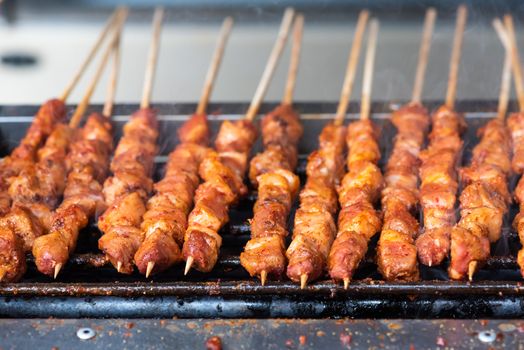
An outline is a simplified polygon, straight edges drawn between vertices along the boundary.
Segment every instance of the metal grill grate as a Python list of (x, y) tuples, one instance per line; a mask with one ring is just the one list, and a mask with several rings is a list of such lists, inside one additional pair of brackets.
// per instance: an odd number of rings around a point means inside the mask
[[(39, 274), (33, 263), (29, 263), (28, 271), (21, 283), (0, 285), (0, 316), (9, 317), (201, 317), (424, 317), (524, 317), (524, 289), (515, 259), (520, 243), (510, 224), (517, 210), (514, 204), (507, 216), (501, 240), (492, 246), (493, 256), (477, 275), (473, 283), (448, 281), (445, 265), (429, 268), (421, 265), (422, 281), (415, 283), (393, 283), (381, 281), (374, 262), (375, 238), (364, 261), (347, 291), (327, 280), (318, 281), (301, 290), (298, 285), (287, 281), (271, 281), (265, 286), (248, 276), (239, 263), (239, 253), (249, 238), (248, 220), (257, 194), (253, 192), (232, 210), (231, 221), (223, 230), (223, 247), (217, 267), (209, 275), (192, 271), (189, 276), (183, 276), (181, 265), (147, 280), (137, 273), (129, 276), (118, 274), (97, 251), (98, 230), (94, 224), (83, 231), (75, 254), (56, 281)], [(307, 154), (317, 147), (317, 137), (323, 125), (330, 120), (335, 104), (302, 103), (296, 106), (302, 113), (305, 132), (299, 148), (301, 154), (298, 171), (303, 181)], [(177, 142), (175, 130), (195, 107), (188, 105), (159, 105), (161, 134), (160, 141), (162, 156), (158, 157), (156, 179), (160, 178), (165, 157)], [(0, 107), (0, 143), (5, 151), (13, 147), (20, 138), (36, 107), (26, 106)], [(468, 125), (463, 160), (467, 161), (471, 149), (477, 142), (476, 131), (493, 114), (485, 111), (494, 111), (497, 103), (489, 101), (460, 103), (456, 108), (461, 111), (470, 111), (466, 114)], [(387, 120), (390, 104), (378, 103), (373, 106), (376, 113), (373, 117), (382, 129), (381, 144), (383, 155), (382, 166), (388, 158), (395, 130)], [(240, 113), (246, 109), (244, 104), (211, 105), (211, 109), (222, 114), (218, 117), (210, 116), (210, 123), (215, 132), (223, 119), (240, 117)], [(120, 105), (115, 108), (115, 138), (119, 137), (122, 126), (136, 106)], [(351, 105), (351, 111), (358, 111), (358, 105)], [(270, 110), (274, 105), (263, 106), (264, 111)], [(513, 178), (510, 184), (512, 190), (517, 179)], [(254, 151), (260, 150), (260, 141)], [(430, 103), (430, 109), (438, 103)], [(359, 117), (353, 113), (350, 118)]]

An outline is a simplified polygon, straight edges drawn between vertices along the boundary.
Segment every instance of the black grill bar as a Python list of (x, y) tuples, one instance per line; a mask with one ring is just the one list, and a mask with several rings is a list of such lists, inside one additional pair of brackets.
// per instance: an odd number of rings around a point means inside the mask
[(60, 297), (67, 296), (82, 297), (105, 296), (134, 297), (178, 296), (182, 297), (211, 296), (235, 296), (241, 298), (248, 295), (269, 295), (273, 296), (282, 295), (299, 295), (311, 297), (345, 295), (351, 296), (381, 295), (385, 297), (392, 295), (410, 295), (414, 297), (424, 295), (442, 296), (446, 295), (463, 296), (489, 295), (508, 296), (521, 296), (524, 292), (524, 287), (521, 282), (499, 282), (483, 281), (472, 283), (465, 282), (437, 281), (426, 281), (422, 283), (399, 283), (365, 280), (352, 282), (346, 291), (341, 285), (336, 285), (330, 281), (321, 281), (310, 285), (304, 289), (300, 289), (299, 285), (289, 282), (270, 282), (264, 286), (255, 281), (220, 281), (195, 283), (182, 281), (156, 284), (151, 282), (120, 283), (116, 282), (110, 285), (106, 283), (63, 283), (59, 282), (38, 284), (22, 283), (4, 285), (0, 287), (0, 295), (5, 296), (27, 297), (32, 296), (49, 296)]

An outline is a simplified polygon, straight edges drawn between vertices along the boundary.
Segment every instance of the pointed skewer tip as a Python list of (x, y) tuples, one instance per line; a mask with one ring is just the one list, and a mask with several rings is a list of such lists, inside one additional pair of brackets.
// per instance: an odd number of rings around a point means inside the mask
[(154, 268), (155, 264), (155, 262), (151, 261), (149, 261), (147, 265), (145, 277), (148, 278), (149, 278), (150, 275)]
[(300, 280), (301, 289), (304, 289), (305, 288), (307, 284), (308, 276), (307, 274), (302, 274)]
[(471, 261), (468, 266), (468, 278), (471, 283), (473, 281), (473, 277), (476, 271), (476, 270), (478, 263), (477, 261)]
[(54, 266), (54, 279), (56, 279), (63, 265), (62, 263), (59, 263)]
[(344, 278), (343, 281), (344, 285), (344, 289), (347, 290), (349, 286), (350, 280), (349, 278)]
[(117, 272), (119, 272), (120, 274), (122, 267), (123, 263), (120, 261), (118, 261), (117, 264)]
[(267, 278), (267, 271), (265, 270), (263, 270), (260, 274), (261, 285), (264, 286), (266, 282)]
[(184, 275), (187, 275), (191, 268), (193, 264), (194, 260), (194, 258), (190, 256), (186, 261), (185, 269), (184, 271)]

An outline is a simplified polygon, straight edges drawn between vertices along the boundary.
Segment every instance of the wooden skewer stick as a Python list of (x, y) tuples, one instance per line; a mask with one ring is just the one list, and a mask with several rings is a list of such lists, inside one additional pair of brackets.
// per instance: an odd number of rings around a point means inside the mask
[(263, 287), (266, 283), (267, 277), (267, 272), (266, 270), (262, 270), (260, 276), (261, 284)]
[(213, 57), (206, 76), (204, 86), (199, 103), (197, 107), (196, 114), (204, 114), (206, 111), (210, 95), (212, 91), (217, 74), (220, 66), (227, 41), (231, 31), (233, 25), (233, 21), (232, 17), (228, 17), (224, 19), (220, 33), (218, 42), (214, 52)]
[(511, 50), (505, 50), (505, 55), (502, 74), (498, 105), (497, 118), (503, 120), (505, 117), (507, 112), (509, 100), (511, 81), (511, 77), (512, 59)]
[(284, 95), (282, 102), (282, 104), (287, 105), (292, 105), (293, 101), (293, 96), (296, 83), (296, 79), (298, 70), (301, 48), (302, 39), (303, 33), (304, 22), (304, 18), (303, 14), (298, 14), (295, 19), (293, 31), (293, 43), (291, 51), (290, 63)]
[[(252, 121), (255, 118), (267, 89), (268, 86), (287, 40), (289, 32), (295, 12), (293, 8), (287, 8), (284, 14), (276, 41), (273, 48), (258, 86), (252, 101), (246, 114), (244, 119)], [(267, 271), (263, 270), (260, 274), (261, 285), (265, 285), (267, 278)], [(186, 267), (190, 266), (187, 262)]]
[(145, 277), (148, 278), (149, 278), (150, 275), (154, 268), (155, 264), (155, 262), (151, 261), (149, 261), (146, 268), (146, 272)]
[(520, 111), (524, 113), (524, 84), (522, 76), (522, 68), (520, 60), (516, 38), (515, 30), (512, 17), (509, 15), (504, 16), (504, 21), (506, 28), (507, 36), (509, 40), (511, 51), (513, 73), (519, 106)]
[(66, 101), (69, 96), (76, 85), (87, 68), (102, 44), (107, 35), (114, 26), (119, 16), (123, 12), (128, 10), (124, 7), (118, 7), (112, 14), (87, 56), (75, 74), (62, 93), (60, 97), (60, 101)]
[(308, 274), (302, 274), (300, 278), (300, 285), (301, 289), (304, 289), (306, 287), (308, 278)]
[(476, 271), (478, 266), (478, 262), (476, 261), (471, 261), (468, 265), (468, 279), (471, 283), (473, 281), (473, 277)]
[(110, 74), (106, 97), (102, 114), (106, 117), (111, 118), (115, 97), (119, 71), (120, 61), (120, 51), (121, 33), (118, 38), (113, 51), (113, 63)]
[(91, 81), (85, 94), (80, 102), (77, 107), (71, 119), (69, 124), (72, 128), (76, 128), (80, 123), (89, 104), (90, 100), (99, 80), (102, 73), (108, 61), (111, 54), (114, 50), (116, 46), (123, 27), (123, 25), (127, 16), (127, 10), (119, 15), (118, 25), (114, 30), (112, 39), (108, 46), (96, 71), (94, 76)]
[(158, 55), (160, 40), (161, 28), (163, 20), (164, 14), (164, 8), (158, 7), (155, 11), (153, 19), (153, 29), (152, 42), (150, 47), (145, 76), (143, 88), (143, 92), (140, 107), (143, 108), (147, 108), (150, 106), (150, 102), (152, 91), (155, 74)]
[(342, 125), (347, 112), (349, 101), (351, 94), (361, 48), (363, 36), (365, 31), (369, 14), (368, 10), (364, 10), (360, 12), (356, 27), (355, 33), (351, 50), (349, 56), (343, 85), (339, 103), (335, 117), (334, 124), (338, 126)]
[(361, 114), (360, 118), (364, 120), (370, 118), (371, 95), (373, 72), (375, 57), (377, 41), (378, 32), (379, 28), (379, 23), (377, 19), (373, 19), (370, 23), (370, 29), (366, 53), (365, 62), (363, 82), (362, 92), (361, 107)]
[(504, 25), (500, 19), (499, 18), (495, 18), (492, 23), (493, 26), (501, 42), (506, 50), (511, 50), (511, 41), (508, 33)]
[(294, 10), (291, 8), (286, 8), (279, 31), (278, 36), (267, 63), (260, 82), (245, 117), (246, 120), (252, 120), (255, 118), (266, 92), (284, 47), (285, 46), (294, 15)]
[[(121, 22), (118, 27), (114, 29), (114, 35), (116, 35), (116, 41), (109, 45), (107, 52), (113, 52), (113, 65), (109, 81), (105, 104), (104, 103), (103, 115), (110, 119), (112, 110), (114, 97), (116, 88), (116, 81), (118, 72), (119, 60), (119, 49), (120, 37), (123, 24), (127, 15), (127, 10), (119, 14), (121, 17)], [(107, 61), (105, 54), (97, 71), (96, 76), (93, 80), (94, 85), (89, 88), (83, 100), (76, 110), (70, 123), (73, 128), (77, 127), (82, 117), (89, 102), (90, 96), (94, 90), (94, 86), (98, 82), (100, 74)], [(54, 279), (56, 279), (63, 266), (62, 262), (54, 264)], [(83, 106), (83, 112), (78, 112), (81, 106)]]
[(187, 275), (191, 268), (193, 264), (194, 260), (195, 259), (191, 256), (189, 256), (186, 261), (186, 263), (184, 271), (184, 275)]
[(425, 74), (430, 50), (431, 46), (431, 41), (436, 18), (438, 12), (433, 8), (429, 8), (426, 12), (423, 31), (422, 40), (419, 53), (419, 58), (417, 66), (411, 102), (416, 103), (420, 103), (421, 99), (424, 82)]
[(456, 88), (458, 77), (458, 72), (461, 55), (462, 44), (464, 31), (466, 23), (467, 15), (467, 9), (465, 5), (462, 5), (458, 7), (456, 25), (454, 36), (451, 58), (450, 63), (450, 67), (447, 90), (445, 105), (452, 109), (454, 108), (456, 93)]

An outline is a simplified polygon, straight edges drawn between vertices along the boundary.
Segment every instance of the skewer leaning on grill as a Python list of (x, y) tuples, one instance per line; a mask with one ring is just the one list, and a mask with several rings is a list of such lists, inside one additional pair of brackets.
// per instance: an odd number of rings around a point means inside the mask
[[(507, 126), (511, 132), (513, 149), (512, 168), (513, 172), (521, 177), (520, 178), (514, 192), (514, 197), (519, 205), (519, 212), (512, 223), (518, 233), (521, 244), (524, 246), (524, 177), (522, 176), (524, 172), (524, 84), (522, 76), (522, 69), (520, 61), (513, 22), (511, 16), (505, 17), (506, 29), (506, 50), (510, 50), (515, 84), (520, 111), (510, 114), (507, 120)], [(521, 248), (518, 253), (517, 260), (522, 276), (524, 276), (524, 249)], [(500, 22), (495, 22), (499, 28), (504, 28)]]
[(378, 270), (386, 280), (415, 280), (419, 278), (417, 262), (417, 253), (414, 240), (419, 230), (419, 223), (415, 215), (419, 199), (418, 186), (419, 154), (424, 142), (429, 123), (428, 113), (421, 103), (424, 76), (427, 63), (431, 39), (436, 13), (434, 9), (427, 10), (418, 64), (416, 73), (411, 102), (394, 112), (391, 119), (398, 132), (393, 145), (393, 149), (386, 166), (384, 177), (385, 187), (381, 195), (383, 214), (383, 225), (377, 247), (377, 260)]
[(283, 275), (286, 266), (285, 247), (285, 239), (287, 235), (287, 224), (290, 211), (300, 185), (300, 180), (294, 172), (298, 159), (298, 144), (303, 132), (298, 113), (292, 108), (293, 92), (297, 74), (304, 19), (302, 15), (297, 15), (295, 21), (290, 64), (285, 93), (282, 103), (262, 119), (262, 135), (264, 150), (253, 158), (250, 165), (249, 177), (254, 187), (258, 189), (258, 197), (254, 207), (254, 216), (250, 223), (251, 231), (251, 238), (244, 247), (244, 251), (240, 255), (240, 262), (250, 275), (259, 277), (264, 285), (267, 275), (278, 278)]
[(85, 59), (75, 74), (62, 93), (59, 98), (50, 99), (42, 105), (33, 119), (29, 128), (17, 147), (7, 156), (0, 160), (0, 217), (4, 215), (9, 211), (11, 204), (11, 199), (8, 194), (8, 190), (11, 180), (19, 175), (22, 170), (28, 166), (38, 161), (37, 151), (44, 143), (47, 138), (53, 131), (57, 123), (65, 121), (66, 117), (66, 110), (65, 103), (78, 82), (99, 49), (110, 30), (114, 25), (118, 14), (123, 10), (120, 8), (114, 12)]
[(146, 210), (145, 204), (153, 188), (153, 182), (151, 178), (154, 164), (154, 158), (157, 152), (158, 124), (156, 111), (150, 107), (150, 102), (157, 60), (164, 10), (158, 7), (154, 12), (152, 40), (145, 75), (142, 98), (139, 110), (134, 113), (124, 127), (123, 134), (116, 148), (110, 167), (112, 174), (104, 183), (103, 191), (105, 203), (108, 208), (98, 219), (98, 227), (104, 233), (98, 242), (98, 246), (118, 272), (129, 274), (133, 272), (133, 256), (143, 240), (143, 234), (140, 228), (142, 217)]
[(367, 251), (367, 246), (369, 239), (381, 229), (381, 219), (379, 213), (374, 209), (374, 205), (379, 197), (383, 184), (382, 174), (377, 164), (380, 158), (377, 127), (370, 119), (370, 112), (372, 77), (378, 31), (378, 20), (371, 20), (365, 63), (361, 105), (360, 120), (351, 123), (348, 127), (346, 142), (349, 152), (347, 158), (348, 171), (344, 176), (340, 185), (337, 190), (341, 210), (338, 217), (338, 229), (336, 237), (329, 253), (328, 261), (329, 275), (336, 282), (344, 281), (344, 288), (347, 288), (355, 270)]
[(296, 211), (293, 233), (293, 239), (286, 253), (288, 260), (287, 274), (290, 279), (300, 283), (303, 289), (307, 282), (317, 279), (326, 270), (328, 254), (336, 232), (336, 227), (334, 219), (338, 207), (335, 188), (338, 185), (344, 169), (343, 157), (345, 128), (343, 125), (358, 63), (361, 44), (367, 21), (369, 15), (367, 11), (362, 11), (359, 16), (352, 48), (349, 57), (339, 106), (334, 123), (330, 123), (324, 127), (319, 138), (320, 148), (309, 156), (307, 168), (307, 181), (305, 187), (300, 194), (300, 208)]
[(222, 240), (219, 231), (229, 219), (228, 213), (230, 206), (247, 193), (247, 189), (243, 182), (244, 175), (247, 169), (248, 157), (256, 137), (256, 130), (253, 120), (257, 113), (284, 47), (294, 15), (294, 10), (289, 8), (285, 11), (277, 39), (270, 56), (257, 90), (244, 119), (235, 122), (223, 121), (215, 142), (216, 152), (212, 152), (205, 158), (200, 166), (199, 173), (204, 182), (197, 188), (195, 198), (195, 205), (188, 218), (188, 227), (185, 234), (182, 255), (186, 261), (185, 274), (193, 267), (201, 272), (209, 272), (216, 265)]
[[(66, 161), (68, 174), (62, 202), (55, 212), (52, 217), (49, 233), (39, 237), (35, 240), (32, 251), (38, 270), (42, 273), (55, 278), (66, 263), (76, 247), (79, 233), (97, 213), (103, 212), (105, 205), (102, 190), (104, 181), (108, 174), (113, 144), (112, 126), (110, 121), (115, 93), (119, 62), (119, 48), (120, 38), (116, 36), (116, 40), (113, 44), (113, 65), (106, 99), (102, 113), (94, 112), (89, 115), (83, 128), (79, 131), (71, 145)], [(75, 113), (76, 119), (72, 120), (71, 124), (78, 124), (81, 113)]]
[(509, 98), (511, 78), (511, 59), (510, 50), (506, 50), (501, 84), (497, 117), (487, 122), (485, 126), (479, 132), (480, 141), (473, 149), (470, 165), (460, 170), (460, 176), (464, 187), (460, 196), (460, 219), (451, 232), (451, 259), (448, 273), (451, 279), (464, 279), (467, 275), (470, 281), (478, 268), (484, 264), (490, 255), (490, 243), (496, 242), (500, 238), (504, 217), (512, 200), (508, 188), (508, 178), (511, 173), (511, 135), (504, 121)]
[(421, 182), (420, 191), (420, 199), (423, 212), (424, 230), (416, 242), (418, 256), (421, 263), (428, 266), (438, 265), (449, 255), (450, 247), (451, 230), (456, 222), (456, 199), (458, 187), (458, 175), (457, 170), (463, 143), (460, 137), (466, 126), (462, 116), (453, 110), (463, 31), (466, 19), (465, 9), (460, 8), (458, 12), (457, 23), (451, 62), (446, 104), (440, 107), (432, 116), (432, 130), (429, 136), (429, 147), (423, 151), (420, 156), (422, 163), (420, 171)]
[(0, 269), (0, 275), (9, 281), (14, 281), (22, 277), (26, 269), (25, 252), (32, 250), (35, 239), (45, 233), (53, 230), (53, 211), (58, 205), (66, 186), (66, 177), (69, 165), (66, 158), (70, 150), (71, 144), (78, 132), (78, 127), (87, 106), (120, 33), (120, 29), (126, 14), (122, 11), (118, 16), (117, 26), (114, 30), (113, 37), (83, 98), (77, 107), (69, 125), (62, 123), (58, 123), (44, 145), (38, 152), (38, 162), (24, 169), (12, 182), (9, 188), (9, 193), (13, 203), (11, 210), (0, 221), (0, 227), (2, 227), (2, 236), (0, 242), (0, 250), (2, 265)]
[(166, 166), (164, 179), (154, 185), (156, 193), (147, 203), (147, 210), (143, 217), (141, 228), (145, 237), (134, 257), (135, 264), (140, 272), (148, 277), (152, 273), (157, 273), (165, 270), (176, 263), (182, 261), (181, 249), (187, 224), (187, 217), (191, 209), (196, 188), (199, 184), (198, 169), (204, 158), (211, 151), (207, 146), (209, 142), (209, 127), (207, 123), (206, 109), (228, 37), (233, 23), (233, 19), (229, 17), (224, 20), (218, 43), (206, 79), (200, 102), (195, 113), (190, 118), (178, 131), (181, 142), (170, 154)]

